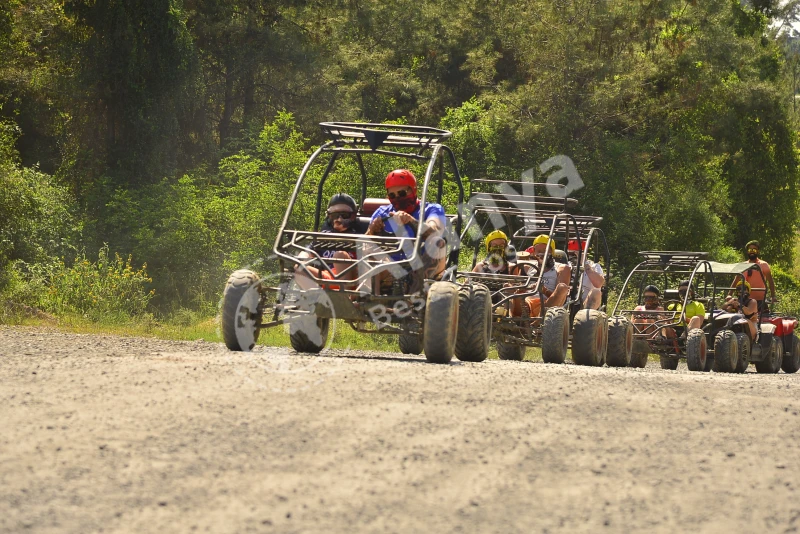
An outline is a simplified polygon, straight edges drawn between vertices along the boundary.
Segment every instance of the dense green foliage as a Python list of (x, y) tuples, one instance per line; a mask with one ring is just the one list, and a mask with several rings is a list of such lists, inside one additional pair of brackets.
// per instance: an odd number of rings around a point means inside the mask
[[(800, 46), (786, 30), (797, 18), (799, 1), (679, 0), (528, 0), (494, 3), (465, 0), (436, 2), (357, 0), (348, 2), (212, 0), (7, 0), (0, 7), (0, 292), (23, 298), (20, 283), (55, 284), (56, 271), (73, 278), (83, 264), (108, 266), (131, 254), (121, 269), (147, 264), (137, 299), (162, 310), (214, 308), (228, 271), (266, 258), (299, 169), (321, 138), (317, 122), (332, 120), (398, 122), (444, 127), (455, 132), (450, 143), (466, 178), (513, 178), (538, 165), (554, 155), (569, 155), (587, 185), (577, 193), (584, 213), (602, 215), (616, 265), (623, 271), (636, 263), (636, 252), (645, 249), (709, 250), (720, 260), (734, 260), (745, 241), (760, 238), (765, 258), (783, 268), (779, 285), (791, 286), (798, 215), (798, 160), (795, 93), (800, 77)], [(25, 296), (30, 303), (61, 311), (55, 304)]]

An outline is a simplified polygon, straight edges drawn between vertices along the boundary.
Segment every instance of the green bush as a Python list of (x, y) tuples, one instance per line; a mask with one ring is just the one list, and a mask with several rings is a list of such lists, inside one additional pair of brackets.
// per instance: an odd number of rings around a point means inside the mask
[(155, 291), (146, 289), (152, 281), (147, 274), (145, 265), (138, 269), (134, 267), (131, 256), (124, 258), (117, 253), (111, 258), (107, 245), (100, 249), (97, 261), (90, 261), (83, 251), (76, 256), (72, 265), (68, 266), (60, 259), (47, 263), (27, 264), (19, 261), (14, 266), (20, 274), (11, 295), (15, 301), (33, 306), (58, 316), (79, 315), (100, 323), (116, 323), (146, 315), (149, 302), (153, 298)]

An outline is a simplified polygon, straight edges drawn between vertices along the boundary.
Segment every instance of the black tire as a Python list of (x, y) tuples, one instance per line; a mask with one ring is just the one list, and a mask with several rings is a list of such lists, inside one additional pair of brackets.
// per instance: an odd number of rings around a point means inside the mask
[(471, 287), (462, 287), (459, 292), (458, 332), (455, 348), (455, 355), (460, 361), (477, 362), (484, 361), (488, 356), (492, 324), (492, 308), (491, 295), (488, 287), (482, 284), (477, 284)]
[(221, 317), (221, 326), (224, 343), (229, 350), (236, 351), (249, 351), (253, 349), (259, 336), (261, 320), (261, 315), (258, 310), (261, 297), (259, 289), (260, 283), (259, 277), (255, 272), (248, 270), (238, 270), (230, 275), (224, 290)]
[[(785, 373), (796, 373), (800, 368), (800, 340), (796, 335), (792, 334), (791, 336), (790, 347), (788, 347), (788, 351), (784, 353), (781, 367)], [(787, 350), (785, 346), (783, 350)]]
[[(693, 329), (688, 332), (686, 343), (686, 350), (687, 366), (690, 371), (697, 371), (704, 372), (708, 370), (707, 363), (708, 356), (707, 351), (707, 343), (705, 333), (700, 329)], [(735, 336), (733, 340), (735, 345)]]
[[(716, 372), (724, 372), (729, 373), (734, 372), (738, 364), (739, 358), (739, 344), (736, 334), (730, 330), (722, 330), (715, 336), (713, 370)], [(687, 347), (687, 364), (688, 362), (688, 345)]]
[(322, 318), (312, 315), (308, 315), (297, 318), (289, 323), (290, 344), (295, 351), (309, 353), (319, 353), (326, 345), (329, 333), (330, 318)]
[(433, 282), (427, 296), (424, 323), (423, 342), (426, 359), (433, 363), (449, 363), (454, 355), (459, 321), (459, 294), (458, 286), (449, 282)]
[(607, 350), (606, 355), (606, 363), (612, 367), (625, 367), (632, 364), (632, 358), (633, 336), (634, 331), (632, 323), (622, 316), (613, 316), (609, 320)]
[(405, 354), (420, 355), (423, 351), (423, 346), (422, 337), (417, 334), (400, 334), (398, 337), (398, 342), (401, 353)]
[(773, 374), (779, 372), (782, 363), (783, 355), (783, 344), (780, 338), (776, 336), (773, 336), (769, 354), (766, 359), (760, 362), (755, 362), (756, 369), (758, 373)]
[(740, 332), (736, 334), (739, 356), (735, 371), (737, 373), (745, 373), (749, 365), (751, 344), (750, 346), (750, 337), (745, 333)]
[(526, 350), (526, 346), (498, 341), (497, 344), (498, 355), (499, 359), (504, 360), (520, 361), (524, 360)]
[(672, 358), (664, 356), (660, 356), (660, 365), (662, 369), (667, 370), (677, 370), (679, 362), (679, 358)]
[(575, 316), (573, 324), (572, 355), (573, 360), (577, 365), (593, 366), (597, 367), (603, 364), (608, 323), (606, 314), (595, 309), (581, 309)]
[(555, 307), (553, 308), (548, 308), (545, 315), (542, 333), (542, 358), (545, 363), (564, 363), (568, 347), (569, 339), (569, 314), (567, 308)]

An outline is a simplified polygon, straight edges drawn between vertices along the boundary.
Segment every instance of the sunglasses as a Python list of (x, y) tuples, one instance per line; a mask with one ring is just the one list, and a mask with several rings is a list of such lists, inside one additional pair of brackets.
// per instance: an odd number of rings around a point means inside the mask
[(645, 301), (651, 301), (658, 300), (658, 296), (652, 295), (646, 295), (643, 297)]
[(758, 253), (759, 251), (759, 249), (755, 248), (748, 248), (747, 251), (749, 253)]
[(396, 193), (392, 192), (389, 192), (387, 196), (390, 200), (394, 200), (396, 198), (404, 198), (411, 192), (409, 189), (405, 189), (400, 191)]
[(334, 221), (340, 219), (351, 219), (353, 212), (351, 211), (343, 211), (339, 212), (332, 212), (328, 213), (328, 216), (331, 221)]

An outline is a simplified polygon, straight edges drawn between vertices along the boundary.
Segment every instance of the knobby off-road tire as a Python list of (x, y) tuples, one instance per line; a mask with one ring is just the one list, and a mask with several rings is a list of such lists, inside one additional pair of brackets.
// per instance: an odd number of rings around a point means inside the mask
[(459, 294), (458, 286), (450, 282), (434, 282), (428, 293), (424, 318), (424, 328), (423, 339), (425, 356), (428, 361), (434, 363), (449, 363), (453, 356), (455, 349), (459, 318)]
[(504, 360), (522, 361), (524, 359), (526, 351), (526, 346), (498, 341), (497, 344), (498, 355), (499, 359)]
[(715, 336), (713, 370), (716, 372), (724, 372), (729, 373), (735, 370), (739, 360), (739, 346), (736, 334), (730, 330), (722, 330)]
[(634, 334), (633, 324), (624, 317), (620, 316), (614, 316), (609, 319), (608, 336), (606, 362), (610, 367), (626, 367), (632, 364), (633, 332)]
[(294, 320), (289, 323), (290, 343), (293, 349), (298, 352), (314, 353), (318, 353), (326, 346), (329, 333), (330, 319), (326, 318), (321, 318), (314, 315), (307, 315)]
[(784, 350), (789, 350), (783, 355), (782, 365), (781, 367), (785, 373), (796, 373), (800, 368), (800, 340), (796, 335), (792, 334), (789, 348), (784, 346)]
[(261, 297), (259, 290), (260, 281), (258, 276), (255, 272), (248, 270), (238, 270), (231, 274), (226, 283), (223, 296), (221, 322), (223, 339), (228, 349), (234, 351), (250, 351), (254, 347), (260, 332), (261, 317), (258, 311), (258, 307)]
[[(686, 343), (686, 350), (687, 366), (690, 371), (698, 371), (703, 372), (708, 370), (707, 363), (708, 354), (707, 353), (707, 343), (705, 333), (700, 329), (693, 329), (688, 332)], [(735, 344), (735, 336), (733, 339)]]
[(758, 373), (765, 373), (770, 374), (779, 372), (782, 363), (783, 355), (783, 344), (780, 338), (776, 336), (773, 336), (769, 354), (766, 359), (760, 362), (755, 362), (756, 369)]
[(577, 365), (594, 366), (602, 366), (606, 349), (608, 326), (608, 320), (606, 314), (600, 311), (592, 309), (581, 309), (575, 316), (573, 324), (572, 359)]
[(679, 362), (679, 358), (671, 358), (664, 356), (660, 356), (660, 365), (662, 369), (669, 370), (676, 370), (678, 366)]
[(398, 338), (398, 342), (401, 353), (405, 354), (420, 355), (423, 351), (423, 347), (422, 336), (415, 334), (399, 334)]
[(542, 358), (545, 363), (564, 363), (568, 347), (569, 339), (569, 311), (565, 308), (555, 307), (553, 308), (548, 308), (545, 315), (542, 333)]
[(476, 362), (484, 361), (488, 356), (492, 323), (492, 305), (490, 292), (487, 286), (479, 283), (470, 287), (460, 287), (459, 295), (458, 334), (456, 339), (455, 352), (456, 357), (461, 361)]
[(736, 373), (745, 373), (749, 365), (751, 346), (749, 336), (745, 333), (741, 332), (736, 334), (739, 358), (735, 370)]

